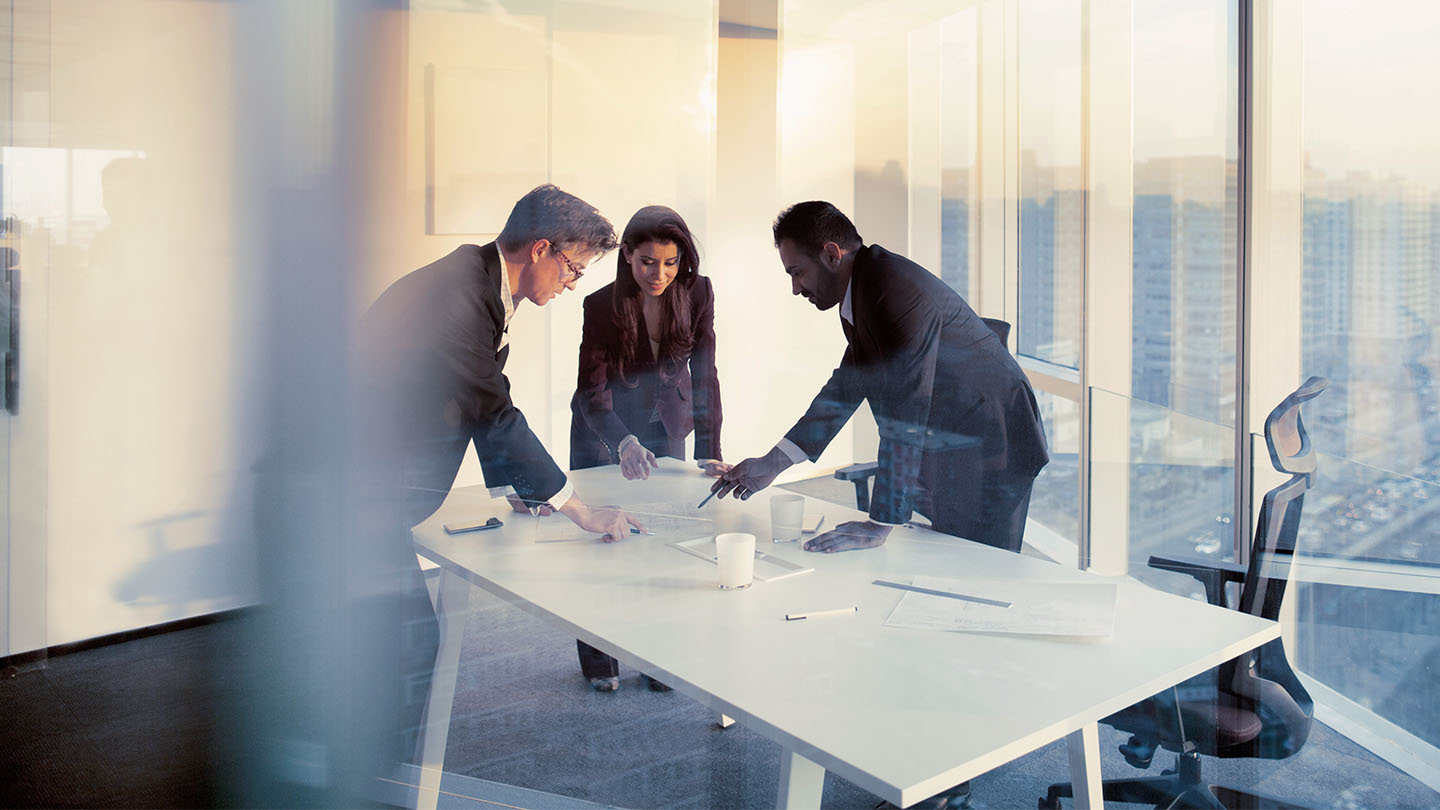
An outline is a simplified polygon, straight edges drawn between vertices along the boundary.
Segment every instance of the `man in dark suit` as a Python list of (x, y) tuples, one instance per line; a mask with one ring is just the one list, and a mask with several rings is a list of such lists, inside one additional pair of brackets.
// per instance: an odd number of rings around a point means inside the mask
[(488, 486), (513, 490), (512, 502), (536, 512), (559, 511), (582, 528), (613, 542), (627, 538), (631, 526), (644, 528), (619, 509), (589, 507), (579, 498), (510, 398), (510, 384), (503, 371), (509, 352), (508, 327), (517, 307), (527, 300), (541, 307), (575, 285), (587, 265), (617, 245), (612, 225), (592, 206), (552, 185), (536, 187), (517, 202), (497, 240), (482, 246), (466, 245), (394, 282), (362, 317), (359, 327), (360, 390), (357, 396), (357, 539), (376, 559), (365, 641), (375, 648), (373, 665), (387, 671), (376, 682), (373, 711), (391, 724), (391, 731), (378, 731), (402, 742), (390, 746), (397, 759), (408, 759), (427, 691), (413, 686), (427, 684), (438, 644), (437, 622), (409, 538), (409, 530), (432, 514), (447, 496), (467, 448), (473, 441)]
[(377, 393), (384, 436), (403, 475), (406, 520), (411, 527), (426, 519), (444, 500), (472, 440), (488, 486), (512, 491), (530, 509), (548, 507), (564, 514), (581, 527), (618, 541), (629, 534), (623, 512), (590, 509), (582, 502), (510, 398), (510, 384), (503, 371), (509, 352), (508, 325), (518, 306), (527, 300), (541, 307), (576, 284), (588, 264), (616, 246), (613, 227), (595, 208), (552, 185), (538, 187), (518, 201), (497, 240), (483, 246), (463, 245), (446, 256), (401, 278), (383, 293), (362, 319), (361, 330), (372, 393)]
[(775, 244), (794, 291), (823, 311), (838, 306), (848, 345), (842, 360), (802, 418), (767, 455), (740, 462), (713, 487), (722, 496), (732, 492), (743, 499), (769, 485), (780, 472), (803, 459), (815, 460), (865, 399), (869, 401), (879, 426), (880, 442), (869, 520), (848, 522), (806, 543), (805, 550), (831, 552), (883, 545), (892, 527), (906, 522), (916, 510), (930, 519), (934, 530), (1015, 551), (1020, 549), (1033, 479), (1049, 460), (1040, 416), (1029, 381), (997, 337), (956, 292), (924, 268), (877, 245), (865, 246), (850, 220), (826, 201), (799, 203), (782, 213), (774, 225)]

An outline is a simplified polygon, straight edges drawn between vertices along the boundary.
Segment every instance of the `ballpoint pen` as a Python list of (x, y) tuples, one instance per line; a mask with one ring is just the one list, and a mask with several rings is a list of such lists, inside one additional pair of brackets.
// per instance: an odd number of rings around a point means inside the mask
[(698, 509), (703, 507), (710, 499), (714, 497), (717, 493), (716, 491), (712, 491), (705, 499), (701, 501), (697, 508)]

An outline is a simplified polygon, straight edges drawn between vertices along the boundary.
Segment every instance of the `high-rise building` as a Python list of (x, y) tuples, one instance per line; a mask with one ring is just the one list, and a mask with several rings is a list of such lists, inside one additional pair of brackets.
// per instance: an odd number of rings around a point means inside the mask
[(941, 264), (939, 270), (941, 278), (968, 301), (971, 297), (970, 285), (975, 257), (972, 252), (973, 241), (971, 231), (972, 205), (971, 172), (967, 169), (944, 169), (941, 173)]
[(1305, 200), (1304, 293), (1302, 317), (1304, 371), (1329, 377), (1340, 387), (1316, 425), (1334, 452), (1377, 466), (1425, 476), (1437, 418), (1430, 376), (1434, 361), (1432, 326), (1436, 321), (1436, 254), (1434, 194), (1421, 184), (1388, 174), (1352, 172), (1337, 181), (1313, 169), (1307, 175)]
[(1236, 273), (1235, 164), (1219, 156), (1190, 156), (1147, 160), (1136, 165), (1134, 175), (1132, 325), (1132, 396), (1216, 424), (1233, 424), (1236, 305), (1235, 284)]
[(1018, 345), (1020, 353), (1065, 366), (1078, 367), (1081, 331), (1081, 310), (1084, 252), (1084, 200), (1082, 171), (1076, 166), (1038, 166), (1034, 151), (1023, 151), (1020, 170), (1021, 196), (1019, 212), (1019, 329)]

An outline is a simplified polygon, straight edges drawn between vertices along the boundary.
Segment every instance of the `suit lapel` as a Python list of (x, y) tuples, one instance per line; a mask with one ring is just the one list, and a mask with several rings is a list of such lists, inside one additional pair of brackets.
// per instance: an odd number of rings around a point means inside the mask
[(508, 324), (504, 321), (505, 306), (501, 281), (502, 265), (496, 243), (492, 241), (480, 247), (481, 272), (479, 276), (484, 287), (482, 291), (482, 300), (493, 296), (499, 305), (500, 313), (496, 331), (497, 337), (496, 355), (502, 369), (509, 354)]

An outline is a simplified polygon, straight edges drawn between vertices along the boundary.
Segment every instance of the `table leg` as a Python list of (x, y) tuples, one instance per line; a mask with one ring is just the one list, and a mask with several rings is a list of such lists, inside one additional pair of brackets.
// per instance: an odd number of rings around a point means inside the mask
[(1091, 721), (1066, 737), (1074, 802), (1076, 810), (1099, 810), (1104, 807), (1100, 767), (1097, 723)]
[(777, 807), (783, 810), (813, 810), (819, 808), (822, 794), (825, 770), (819, 765), (792, 751), (784, 750), (781, 755), (781, 763), (777, 803)]
[(443, 571), (435, 605), (439, 628), (439, 646), (419, 742), (420, 774), (416, 810), (436, 810), (455, 691), (462, 640), (470, 593), (470, 584), (459, 576), (448, 571)]

